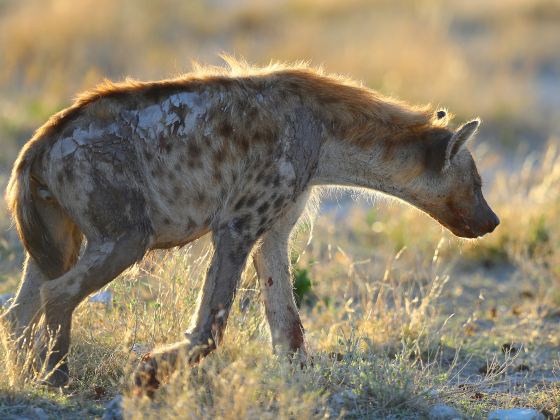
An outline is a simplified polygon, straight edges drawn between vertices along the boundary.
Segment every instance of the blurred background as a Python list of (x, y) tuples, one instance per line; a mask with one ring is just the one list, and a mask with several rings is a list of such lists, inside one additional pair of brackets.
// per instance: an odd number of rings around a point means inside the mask
[(481, 134), (491, 147), (515, 149), (521, 146), (531, 149), (560, 134), (560, 3), (556, 0), (445, 1), (431, 0), (205, 0), (125, 0), (121, 1), (107, 0), (0, 0), (0, 143), (2, 147), (0, 170), (8, 170), (18, 149), (50, 114), (68, 105), (78, 91), (91, 87), (104, 78), (121, 79), (127, 76), (143, 79), (159, 79), (190, 71), (192, 60), (219, 65), (218, 53), (225, 52), (242, 57), (255, 64), (266, 64), (272, 60), (289, 61), (308, 60), (314, 65), (323, 65), (328, 72), (344, 73), (387, 95), (394, 95), (413, 103), (431, 103), (446, 107), (457, 116), (454, 122), (480, 115), (484, 122)]

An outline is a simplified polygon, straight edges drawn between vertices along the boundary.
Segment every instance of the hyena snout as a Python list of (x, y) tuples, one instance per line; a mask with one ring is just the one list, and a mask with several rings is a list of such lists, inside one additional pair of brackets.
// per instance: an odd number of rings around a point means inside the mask
[(500, 222), (498, 217), (488, 204), (481, 193), (477, 198), (476, 203), (473, 208), (469, 216), (466, 217), (467, 231), (465, 235), (458, 235), (470, 238), (475, 238), (483, 236), (494, 231)]
[(500, 222), (498, 217), (486, 202), (482, 194), (478, 194), (470, 204), (460, 204), (452, 200), (447, 200), (445, 215), (437, 219), (457, 236), (465, 238), (478, 238), (494, 231)]
[(477, 209), (477, 214), (476, 218), (479, 222), (478, 236), (493, 232), (500, 223), (499, 218), (489, 206), (485, 201), (482, 209)]

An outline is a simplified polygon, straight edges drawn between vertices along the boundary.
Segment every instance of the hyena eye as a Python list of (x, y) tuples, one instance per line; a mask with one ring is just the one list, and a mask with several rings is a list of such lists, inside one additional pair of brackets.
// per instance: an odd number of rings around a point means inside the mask
[(446, 112), (444, 110), (441, 110), (437, 111), (436, 115), (438, 119), (442, 119), (446, 116)]

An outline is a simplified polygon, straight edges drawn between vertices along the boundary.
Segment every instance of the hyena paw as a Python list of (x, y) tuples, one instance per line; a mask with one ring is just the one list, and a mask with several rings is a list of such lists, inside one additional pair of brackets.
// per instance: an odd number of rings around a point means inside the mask
[(51, 387), (63, 387), (68, 384), (70, 379), (68, 366), (66, 362), (63, 362), (53, 369), (49, 369), (45, 377), (41, 382), (44, 385)]
[(207, 338), (206, 335), (202, 336), (195, 333), (189, 333), (185, 333), (186, 340), (182, 349), (185, 359), (189, 365), (194, 365), (198, 363), (203, 358), (216, 349), (216, 344), (212, 338)]
[(151, 398), (162, 383), (167, 382), (169, 378), (179, 366), (191, 366), (199, 362), (201, 358), (206, 355), (216, 347), (211, 344), (199, 345), (187, 340), (168, 347), (144, 355), (141, 360), (134, 373), (134, 394), (138, 396), (146, 395)]
[(158, 379), (158, 363), (155, 357), (150, 353), (143, 356), (133, 375), (134, 383), (134, 394), (137, 396), (147, 395), (149, 398), (153, 398), (155, 392), (160, 386), (160, 382)]

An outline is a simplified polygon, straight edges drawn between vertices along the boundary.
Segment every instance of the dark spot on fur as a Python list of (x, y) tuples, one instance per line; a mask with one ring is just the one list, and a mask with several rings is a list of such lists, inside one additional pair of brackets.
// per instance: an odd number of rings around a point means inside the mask
[(72, 182), (74, 177), (73, 169), (71, 165), (70, 164), (66, 164), (64, 168), (64, 171), (66, 179), (68, 182)]
[(165, 225), (169, 225), (171, 223), (169, 218), (165, 217), (163, 220), (163, 222)]
[(257, 195), (253, 195), (248, 198), (247, 197), (246, 203), (246, 207), (250, 208), (254, 206), (257, 200)]
[(200, 156), (201, 152), (201, 148), (195, 143), (191, 140), (188, 145), (188, 152), (190, 157), (194, 159), (198, 158)]
[(270, 287), (274, 284), (273, 281), (272, 277), (269, 277), (267, 281), (267, 285)]
[(178, 197), (180, 196), (182, 191), (180, 187), (176, 185), (173, 188), (173, 194)]
[(260, 182), (262, 185), (267, 186), (272, 184), (273, 175), (272, 174), (264, 175), (264, 170), (262, 175), (259, 176)]
[(225, 138), (228, 138), (232, 136), (233, 132), (233, 128), (229, 122), (225, 121), (219, 125), (218, 130), (218, 134)]
[(238, 232), (241, 232), (245, 230), (248, 226), (251, 220), (251, 215), (249, 214), (245, 214), (241, 216), (235, 219), (234, 218), (233, 225), (234, 229)]
[(163, 172), (161, 167), (158, 163), (151, 171), (151, 174), (155, 177), (161, 177), (163, 174)]
[[(152, 231), (146, 212), (147, 208), (143, 194), (132, 186), (111, 179), (111, 175), (104, 172), (103, 166), (99, 167), (94, 165), (91, 172), (92, 184), (96, 187), (87, 194), (87, 199), (82, 196), (82, 200), (86, 199), (88, 204), (86, 215), (89, 219), (91, 224), (97, 228), (100, 234), (106, 237), (117, 237), (124, 232), (128, 231), (132, 226), (145, 233)], [(130, 170), (134, 173), (137, 169), (131, 164)], [(112, 204), (109, 210), (106, 203)]]
[(226, 146), (222, 146), (221, 148), (215, 151), (214, 156), (214, 162), (219, 165), (225, 161), (227, 148)]
[(261, 214), (265, 213), (268, 209), (270, 205), (269, 203), (265, 201), (262, 205), (257, 208), (258, 213)]
[(277, 209), (283, 206), (284, 202), (285, 202), (285, 198), (282, 196), (280, 196), (274, 201), (273, 206)]
[(196, 200), (198, 205), (203, 207), (207, 200), (207, 196), (203, 193), (204, 192), (198, 191), (196, 195)]
[(62, 172), (58, 172), (57, 176), (57, 180), (59, 183), (63, 183), (64, 181), (64, 176)]
[(175, 171), (180, 172), (182, 168), (181, 167), (180, 163), (178, 161), (176, 164), (175, 162), (174, 169)]
[(249, 150), (249, 145), (250, 147), (249, 141), (245, 136), (241, 136), (238, 142), (240, 149), (243, 154), (246, 154)]
[(197, 160), (190, 158), (187, 161), (187, 166), (190, 168), (194, 169), (201, 168), (202, 166), (202, 162), (199, 160)]
[(243, 206), (245, 202), (246, 198), (245, 196), (244, 196), (240, 198), (235, 205), (234, 210), (236, 211), (240, 210)]

